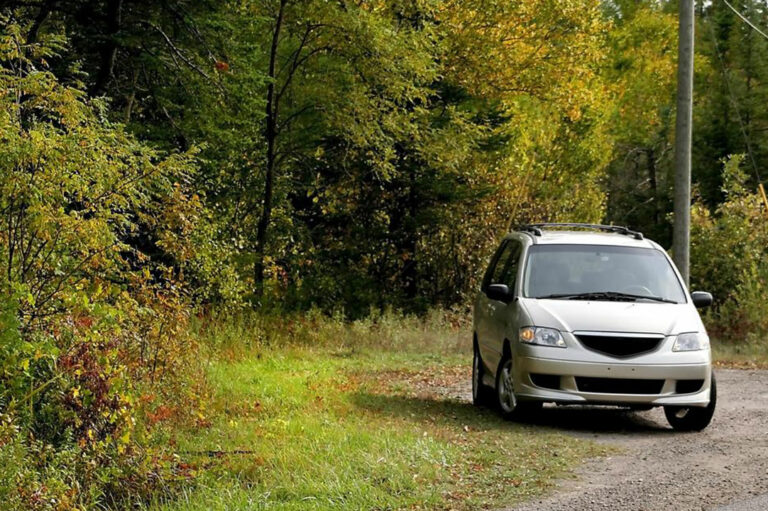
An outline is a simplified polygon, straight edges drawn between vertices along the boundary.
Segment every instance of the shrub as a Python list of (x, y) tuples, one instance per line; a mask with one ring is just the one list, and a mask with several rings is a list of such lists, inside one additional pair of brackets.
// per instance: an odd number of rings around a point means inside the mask
[(746, 186), (746, 176), (739, 166), (742, 160), (740, 155), (726, 160), (724, 167), (724, 185), (725, 201), (711, 214), (699, 199), (694, 205), (692, 212), (691, 280), (693, 289), (703, 289), (713, 292), (717, 305), (706, 315), (712, 335), (722, 340), (741, 341), (751, 338), (764, 338), (768, 333), (768, 291), (765, 284), (768, 278), (768, 217), (758, 193), (751, 193)]
[[(186, 380), (194, 350), (186, 326), (189, 313), (178, 268), (192, 252), (185, 243), (202, 202), (183, 187), (195, 169), (192, 153), (164, 155), (141, 143), (102, 116), (103, 103), (88, 99), (78, 87), (60, 83), (47, 69), (47, 60), (54, 59), (64, 41), (50, 37), (32, 45), (25, 42), (21, 29), (8, 19), (0, 19), (0, 196), (0, 466), (0, 506), (35, 509), (120, 505), (121, 499), (134, 498), (153, 488), (163, 456), (143, 448), (147, 422), (143, 417), (163, 399), (185, 404), (188, 413), (195, 388)], [(155, 391), (157, 400), (141, 402), (140, 395)]]

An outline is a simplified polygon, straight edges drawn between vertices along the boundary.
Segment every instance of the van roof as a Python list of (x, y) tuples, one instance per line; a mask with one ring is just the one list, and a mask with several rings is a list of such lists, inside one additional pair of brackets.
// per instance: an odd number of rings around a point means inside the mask
[(645, 239), (641, 233), (622, 226), (580, 223), (538, 223), (540, 224), (521, 225), (515, 231), (528, 236), (532, 239), (534, 244), (563, 244), (627, 246), (645, 248), (660, 248), (655, 242)]
[(586, 245), (603, 245), (624, 246), (646, 248), (658, 248), (658, 245), (652, 241), (647, 239), (637, 239), (631, 236), (617, 233), (562, 230), (550, 231), (542, 231), (541, 235), (534, 235), (527, 231), (519, 231), (531, 236), (535, 244), (563, 244)]

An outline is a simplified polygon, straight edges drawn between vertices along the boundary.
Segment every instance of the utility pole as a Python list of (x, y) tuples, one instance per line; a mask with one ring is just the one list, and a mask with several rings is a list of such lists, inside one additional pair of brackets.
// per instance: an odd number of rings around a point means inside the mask
[(674, 261), (687, 285), (689, 280), (690, 216), (691, 171), (692, 119), (694, 36), (694, 0), (679, 0), (679, 31), (677, 85), (677, 101), (675, 143), (674, 219), (672, 248)]

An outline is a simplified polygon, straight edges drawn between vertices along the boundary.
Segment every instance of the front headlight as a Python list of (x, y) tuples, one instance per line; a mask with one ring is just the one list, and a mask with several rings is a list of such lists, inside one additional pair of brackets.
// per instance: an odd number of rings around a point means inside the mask
[(679, 334), (676, 339), (672, 350), (678, 352), (681, 351), (690, 351), (703, 350), (709, 348), (709, 337), (704, 333), (693, 332), (689, 333)]
[(566, 345), (560, 332), (555, 329), (539, 327), (525, 327), (520, 329), (519, 340), (525, 343), (545, 346), (560, 347), (565, 348)]

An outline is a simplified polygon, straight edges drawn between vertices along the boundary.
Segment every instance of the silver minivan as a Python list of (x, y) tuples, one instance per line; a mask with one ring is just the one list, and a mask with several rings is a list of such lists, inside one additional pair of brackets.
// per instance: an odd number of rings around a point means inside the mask
[(712, 371), (709, 338), (696, 308), (710, 306), (713, 296), (702, 291), (689, 294), (680, 275), (665, 251), (657, 244), (624, 227), (583, 224), (536, 224), (521, 227), (505, 236), (489, 264), (474, 305), (473, 403), (478, 404), (494, 403), (506, 419), (538, 410), (543, 403), (617, 405), (640, 409), (663, 406), (668, 421), (675, 430), (702, 430), (710, 423), (716, 405), (716, 385)]

